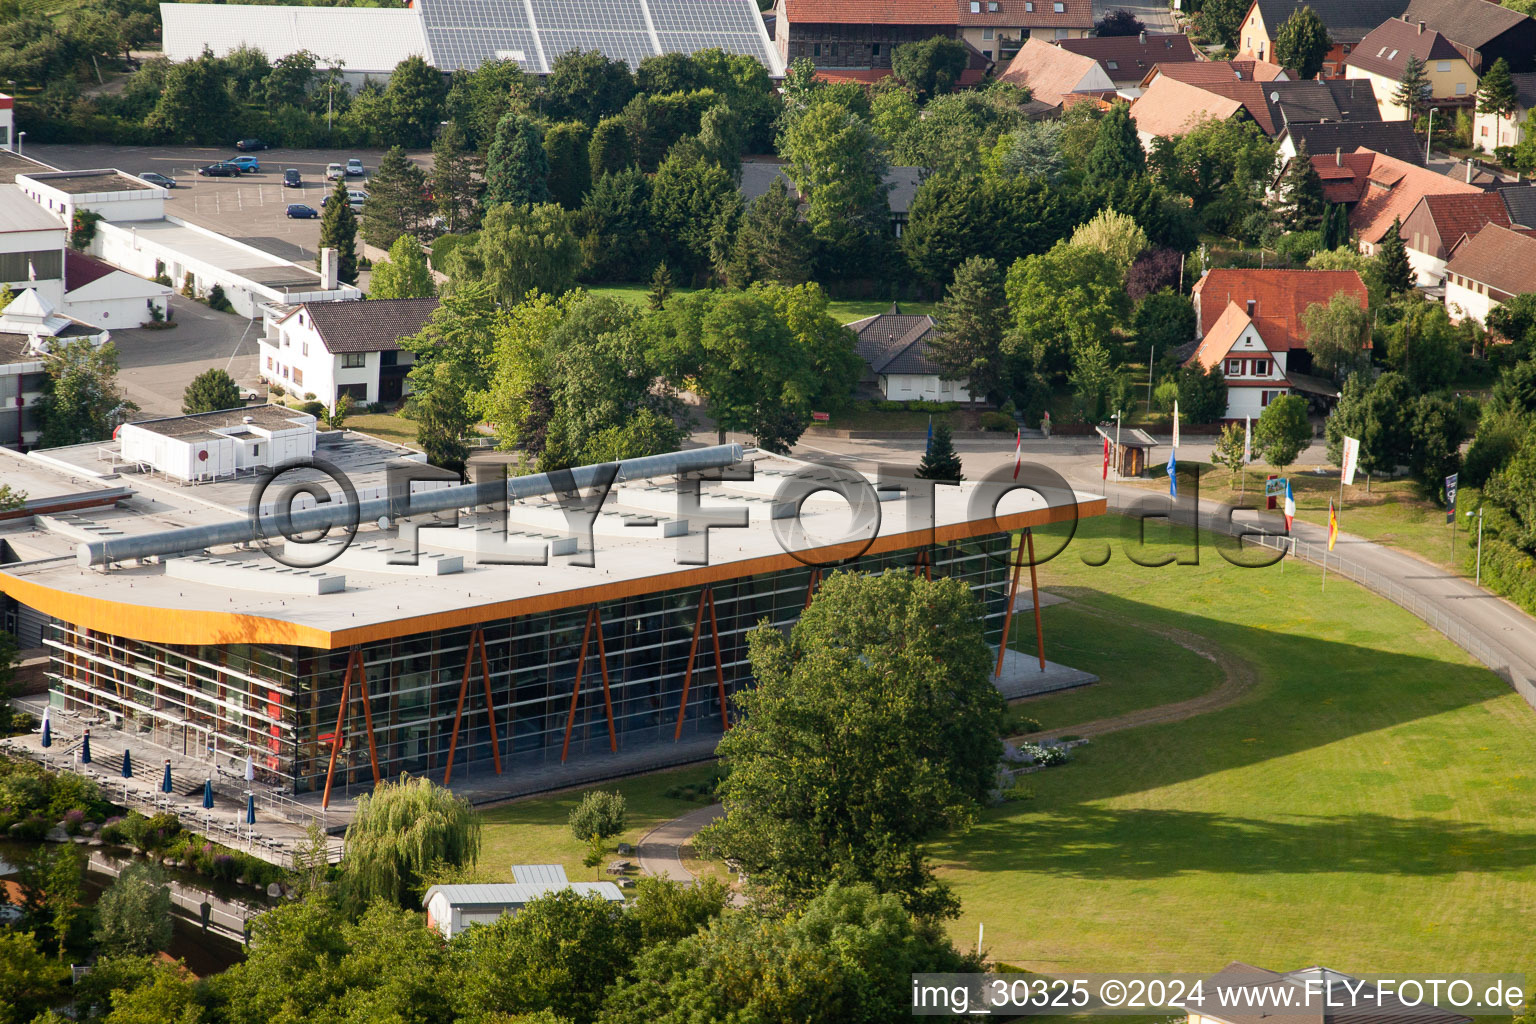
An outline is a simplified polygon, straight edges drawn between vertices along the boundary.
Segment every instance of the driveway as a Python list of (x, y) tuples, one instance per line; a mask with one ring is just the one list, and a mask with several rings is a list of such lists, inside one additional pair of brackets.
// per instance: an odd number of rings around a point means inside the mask
[(119, 351), (119, 384), (126, 396), (140, 406), (145, 416), (180, 415), (184, 390), (194, 377), (211, 368), (225, 368), (241, 386), (258, 386), (257, 340), (262, 330), (260, 321), (250, 321), (236, 315), (217, 312), (189, 299), (176, 296), (171, 301), (176, 328), (167, 330), (115, 329), (110, 333)]
[(1169, 3), (1143, 0), (1094, 0), (1093, 9), (1095, 21), (1101, 20), (1106, 14), (1119, 10), (1127, 10), (1136, 16), (1145, 26), (1148, 31), (1154, 33), (1172, 33), (1177, 31)]

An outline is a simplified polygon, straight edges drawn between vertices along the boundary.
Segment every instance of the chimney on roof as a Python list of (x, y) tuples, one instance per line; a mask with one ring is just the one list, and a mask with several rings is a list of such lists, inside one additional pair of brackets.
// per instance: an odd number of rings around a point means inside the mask
[(331, 247), (321, 249), (321, 280), (322, 290), (329, 291), (337, 289), (338, 285), (338, 249)]
[(1256, 314), (1258, 304), (1256, 299), (1249, 299), (1246, 304), (1247, 308), (1247, 316), (1252, 319)]
[(1145, 46), (1147, 41), (1147, 34), (1145, 30), (1142, 30), (1139, 34), (1139, 44)]
[(1417, 30), (1419, 35), (1421, 35), (1425, 32), (1426, 24), (1422, 19), (1417, 22)]
[(1335, 153), (1336, 167), (1342, 167), (1342, 147), (1336, 147)]
[(1466, 172), (1466, 182), (1470, 184), (1473, 182), (1474, 172), (1474, 165), (1473, 158), (1469, 156), (1466, 161), (1467, 165)]

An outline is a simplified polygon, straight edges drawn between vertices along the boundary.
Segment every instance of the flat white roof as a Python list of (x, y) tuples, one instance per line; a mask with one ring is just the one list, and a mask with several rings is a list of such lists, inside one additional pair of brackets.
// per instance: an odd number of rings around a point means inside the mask
[(102, 223), (98, 228), (133, 233), (141, 241), (164, 247), (188, 258), (274, 288), (289, 287), (312, 291), (320, 291), (321, 277), (312, 270), (254, 248), (235, 242), (217, 234), (178, 223), (170, 219)]
[(35, 202), (15, 184), (0, 184), (0, 233), (25, 232), (44, 230), (65, 230), (64, 223)]
[(174, 62), (198, 58), (205, 45), (221, 58), (244, 44), (262, 50), (273, 60), (305, 49), (315, 54), (322, 69), (338, 60), (346, 73), (388, 73), (409, 56), (426, 57), (428, 52), (418, 12), (402, 9), (179, 3), (160, 4), (165, 55)]

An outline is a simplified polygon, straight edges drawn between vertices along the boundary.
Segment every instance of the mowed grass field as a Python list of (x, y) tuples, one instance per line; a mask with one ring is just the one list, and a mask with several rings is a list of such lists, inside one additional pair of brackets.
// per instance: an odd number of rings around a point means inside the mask
[[(1280, 970), (1321, 963), (1349, 972), (1531, 970), (1536, 962), (1536, 715), (1506, 684), (1405, 612), (1335, 577), (1323, 592), (1318, 571), (1294, 563), (1265, 570), (1237, 570), (1207, 548), (1199, 566), (1136, 567), (1119, 550), (1116, 522), (1085, 522), (1073, 547), (1041, 570), (1042, 584), (1073, 596), (1072, 603), (1043, 609), (1047, 656), (1092, 670), (1105, 680), (1091, 688), (1027, 701), (1021, 709), (1052, 729), (1155, 703), (1181, 700), (1214, 684), (1205, 661), (1146, 630), (1162, 626), (1186, 630), (1217, 644), (1227, 665), (1251, 665), (1256, 682), (1234, 705), (1186, 720), (1107, 735), (1076, 751), (1073, 763), (1027, 777), (1035, 798), (985, 811), (971, 832), (932, 845), (931, 855), (964, 903), (963, 916), (951, 926), (955, 940), (969, 948), (983, 922), (990, 956), (1035, 970), (1209, 970), (1235, 959)], [(1115, 550), (1108, 565), (1091, 568), (1078, 559), (1079, 545), (1105, 538)], [(1032, 622), (1021, 619), (1025, 650), (1033, 650)]]

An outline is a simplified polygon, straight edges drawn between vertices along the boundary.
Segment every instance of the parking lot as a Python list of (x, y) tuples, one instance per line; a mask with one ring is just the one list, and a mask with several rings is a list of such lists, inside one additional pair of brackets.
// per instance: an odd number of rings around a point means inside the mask
[[(315, 261), (319, 235), (319, 220), (288, 219), (286, 205), (300, 202), (319, 210), (329, 185), (324, 176), (327, 164), (359, 157), (370, 174), (384, 153), (378, 150), (293, 150), (278, 148), (254, 152), (262, 171), (233, 178), (198, 177), (195, 167), (241, 155), (231, 147), (122, 147), (91, 145), (27, 145), (25, 154), (65, 170), (111, 167), (130, 173), (153, 171), (176, 179), (179, 187), (170, 190), (166, 213), (234, 238), (285, 259), (307, 264)], [(302, 188), (283, 188), (283, 171), (289, 167), (301, 171)], [(430, 170), (431, 152), (410, 155), (422, 169)], [(355, 185), (366, 182), (366, 177), (348, 179)]]

